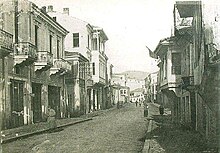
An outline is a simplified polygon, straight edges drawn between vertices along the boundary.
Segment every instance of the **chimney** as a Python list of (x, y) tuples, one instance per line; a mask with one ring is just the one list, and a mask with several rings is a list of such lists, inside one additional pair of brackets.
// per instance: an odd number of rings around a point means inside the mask
[(45, 13), (46, 13), (46, 6), (44, 6), (40, 9)]
[(54, 6), (50, 5), (48, 7), (48, 12), (53, 12), (53, 7)]
[(65, 14), (69, 15), (69, 8), (63, 8), (63, 14)]

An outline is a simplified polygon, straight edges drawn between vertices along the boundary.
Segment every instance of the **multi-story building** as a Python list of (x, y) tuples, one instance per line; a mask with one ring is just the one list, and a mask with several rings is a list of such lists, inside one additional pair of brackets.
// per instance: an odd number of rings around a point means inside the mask
[(87, 113), (91, 111), (93, 105), (92, 102), (92, 88), (93, 84), (92, 77), (90, 69), (91, 65), (92, 55), (91, 47), (93, 32), (92, 26), (86, 22), (76, 18), (69, 15), (69, 8), (63, 8), (63, 12), (57, 12), (53, 10), (53, 6), (49, 5), (48, 8), (47, 13), (56, 21), (64, 26), (69, 32), (66, 37), (64, 42), (65, 48), (65, 59), (72, 63), (74, 67), (74, 78), (68, 78), (68, 84), (71, 88), (68, 93), (69, 100), (73, 102), (72, 114), (75, 109), (76, 113), (80, 111), (80, 113)]
[[(77, 83), (72, 83), (74, 87), (74, 98), (75, 108), (80, 108), (84, 113), (92, 111), (90, 110), (104, 109), (106, 108), (107, 94), (107, 86), (108, 82), (107, 77), (107, 62), (108, 58), (105, 53), (105, 43), (108, 39), (103, 29), (95, 26), (93, 26), (86, 22), (76, 18), (69, 15), (69, 8), (64, 8), (62, 13), (56, 12), (53, 10), (53, 6), (48, 6), (48, 14), (55, 20), (61, 24), (70, 31), (65, 40), (65, 51), (68, 56), (67, 59), (75, 63), (78, 67), (82, 69), (85, 76), (81, 81), (79, 85), (76, 79), (75, 82)], [(81, 60), (74, 61), (71, 59), (77, 59), (71, 57), (72, 52), (80, 53), (80, 57), (84, 57), (88, 60)], [(79, 73), (81, 71), (76, 71)], [(86, 69), (86, 71), (83, 70)]]
[(157, 84), (158, 76), (158, 72), (153, 72), (155, 73), (150, 73), (145, 79), (145, 90), (146, 88), (145, 94), (145, 98), (147, 98), (148, 102), (156, 102), (157, 98)]
[(114, 104), (117, 104), (118, 102), (124, 104), (122, 103), (129, 102), (130, 100), (130, 87), (127, 86), (127, 79), (125, 74), (113, 74), (112, 77), (111, 83), (113, 87), (113, 94), (114, 100)]
[(106, 108), (109, 108), (113, 106), (113, 88), (112, 83), (113, 69), (114, 66), (108, 62), (107, 63), (107, 79), (108, 81), (107, 86), (108, 86), (106, 90), (107, 90), (107, 99)]
[(8, 86), (8, 70), (6, 69), (4, 69), (8, 67), (9, 58), (10, 60), (11, 56), (10, 54), (13, 53), (13, 35), (10, 33), (9, 33), (2, 29), (0, 29), (0, 98), (1, 96), (0, 101), (0, 131), (3, 127), (3, 125), (4, 125), (5, 128), (5, 124), (4, 124), (2, 124), (5, 117), (5, 110), (6, 100), (7, 96), (6, 93), (8, 89), (8, 88), (5, 87)]
[[(196, 111), (195, 94), (194, 90), (187, 90), (194, 85), (193, 69), (194, 71), (193, 56), (194, 58), (193, 51), (194, 47), (195, 49), (195, 45), (193, 43), (193, 21), (194, 23), (196, 19), (197, 20), (194, 16), (195, 12), (199, 10), (200, 9), (197, 4), (199, 2), (194, 2), (186, 4), (187, 3), (181, 2), (177, 2), (174, 6), (174, 30), (175, 36), (178, 41), (178, 45), (180, 46), (181, 54), (180, 65), (181, 63), (181, 69), (180, 73), (182, 78), (183, 83), (184, 82), (188, 81), (189, 84), (181, 85), (181, 95), (180, 99), (178, 103), (175, 107), (177, 113), (176, 114), (176, 119), (177, 121), (181, 121), (182, 124), (189, 126), (195, 129), (196, 125)], [(190, 9), (188, 8), (192, 8), (196, 10), (189, 12), (191, 11), (184, 11), (184, 9)]]
[(174, 6), (174, 36), (161, 40), (154, 53), (159, 57), (161, 61), (159, 64), (160, 69), (158, 78), (159, 92), (161, 95), (161, 100), (163, 103), (170, 102), (172, 109), (172, 116), (174, 121), (198, 131), (207, 138), (208, 142), (213, 142), (218, 143), (219, 137), (219, 104), (219, 93), (220, 89), (219, 84), (219, 40), (219, 8), (215, 5), (209, 5), (200, 1), (178, 1)]
[(125, 74), (113, 74), (112, 79), (112, 84), (120, 84), (122, 86), (127, 86), (127, 78)]
[(113, 101), (113, 105), (117, 104), (122, 105), (125, 103), (130, 101), (130, 88), (126, 86), (122, 86), (119, 84), (114, 84), (112, 85)]
[(158, 78), (159, 81), (158, 86), (158, 99), (161, 103), (163, 105), (166, 107), (170, 107), (173, 111), (173, 114), (177, 113), (176, 112), (173, 106), (174, 106), (179, 102), (179, 98), (177, 98), (181, 96), (181, 91), (179, 87), (181, 83), (181, 63), (180, 65), (181, 59), (181, 53), (176, 41), (175, 37), (170, 37), (161, 40), (156, 48), (155, 53), (160, 59), (158, 63), (159, 69), (160, 67)]
[(93, 26), (92, 27), (93, 31), (92, 42), (92, 47), (91, 45), (92, 53), (92, 78), (94, 82), (94, 86), (93, 87), (95, 91), (93, 95), (96, 103), (96, 108), (94, 109), (106, 109), (107, 94), (106, 89), (108, 81), (107, 78), (107, 62), (108, 58), (106, 54), (105, 53), (105, 43), (108, 39), (108, 38), (103, 29), (99, 27)]
[[(192, 2), (180, 1), (182, 2), (176, 2), (174, 15), (175, 36), (179, 38), (184, 38), (190, 42), (190, 44), (188, 43), (184, 44), (183, 48), (182, 57), (182, 64), (184, 68), (182, 71), (182, 77), (183, 83), (182, 88), (183, 92), (189, 93), (188, 98), (183, 95), (182, 100), (185, 104), (184, 106), (181, 106), (181, 116), (186, 119), (188, 118), (191, 123), (192, 128), (198, 131), (206, 137), (210, 141), (214, 140), (217, 143), (219, 139), (219, 135), (218, 131), (219, 127), (219, 90), (220, 92), (219, 83), (219, 45), (220, 41), (219, 30), (219, 6), (217, 2), (212, 1), (211, 6), (210, 3), (205, 3), (200, 1), (196, 1)], [(186, 22), (191, 24), (187, 24), (188, 27), (181, 25), (181, 29), (178, 28), (178, 21)], [(187, 98), (191, 104), (187, 104), (188, 103)], [(189, 109), (188, 105), (191, 107)]]
[[(68, 31), (55, 21), (48, 15), (47, 15), (45, 7), (39, 8), (33, 3), (26, 0), (11, 0), (9, 1), (1, 1), (1, 18), (3, 22), (1, 22), (1, 29), (10, 33), (13, 34), (14, 51), (7, 58), (3, 59), (4, 63), (1, 68), (5, 83), (3, 97), (3, 129), (12, 128), (28, 124), (45, 121), (47, 117), (47, 108), (50, 107), (56, 111), (56, 117), (58, 118), (65, 117), (67, 110), (67, 99), (65, 99), (66, 92), (65, 79), (66, 74), (71, 74), (71, 65), (63, 59), (64, 55), (63, 41)], [(8, 33), (8, 43), (11, 43), (11, 38)]]
[(142, 88), (137, 88), (137, 89), (130, 91), (130, 101), (133, 102), (137, 102), (135, 101), (139, 102), (143, 102), (145, 100), (144, 89)]

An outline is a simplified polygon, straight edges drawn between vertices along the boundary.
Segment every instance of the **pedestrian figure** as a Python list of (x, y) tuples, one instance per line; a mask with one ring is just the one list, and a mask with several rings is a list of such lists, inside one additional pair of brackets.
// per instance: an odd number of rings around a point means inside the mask
[(144, 117), (147, 117), (148, 115), (148, 105), (146, 104), (144, 104)]
[(159, 107), (160, 116), (161, 115), (165, 114), (164, 113), (164, 108), (161, 104)]
[(141, 100), (139, 98), (139, 105), (141, 108)]
[(54, 130), (57, 128), (55, 117), (56, 113), (55, 110), (49, 107), (48, 108), (48, 117), (47, 121), (49, 126), (49, 130), (53, 131)]
[(117, 105), (118, 110), (120, 108), (120, 104), (118, 100)]
[(137, 108), (138, 101), (137, 99), (135, 103), (136, 105)]

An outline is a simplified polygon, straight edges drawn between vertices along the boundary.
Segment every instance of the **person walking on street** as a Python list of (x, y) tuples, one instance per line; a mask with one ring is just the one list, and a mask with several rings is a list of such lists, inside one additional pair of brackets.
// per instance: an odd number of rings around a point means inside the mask
[(135, 103), (136, 105), (137, 108), (138, 101), (137, 99)]
[(164, 113), (164, 108), (161, 104), (159, 107), (160, 116), (161, 115), (165, 114)]
[(141, 99), (139, 99), (139, 107), (141, 107)]
[(149, 106), (145, 103), (144, 104), (144, 117), (147, 117), (148, 115), (148, 110)]

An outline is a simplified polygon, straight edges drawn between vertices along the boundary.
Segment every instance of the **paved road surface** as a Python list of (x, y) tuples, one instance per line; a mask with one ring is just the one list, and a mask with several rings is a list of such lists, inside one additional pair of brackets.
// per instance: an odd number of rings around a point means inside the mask
[(53, 133), (47, 133), (33, 136), (22, 140), (18, 140), (7, 144), (3, 144), (3, 153), (68, 153), (87, 153), (85, 152), (94, 153), (106, 153), (110, 152), (125, 153), (136, 153), (141, 151), (144, 145), (143, 138), (147, 129), (147, 122), (143, 115), (143, 107), (135, 107), (135, 104), (129, 104), (123, 108), (105, 112), (105, 113), (97, 117), (93, 118), (93, 120), (71, 126), (67, 127), (62, 131)]

